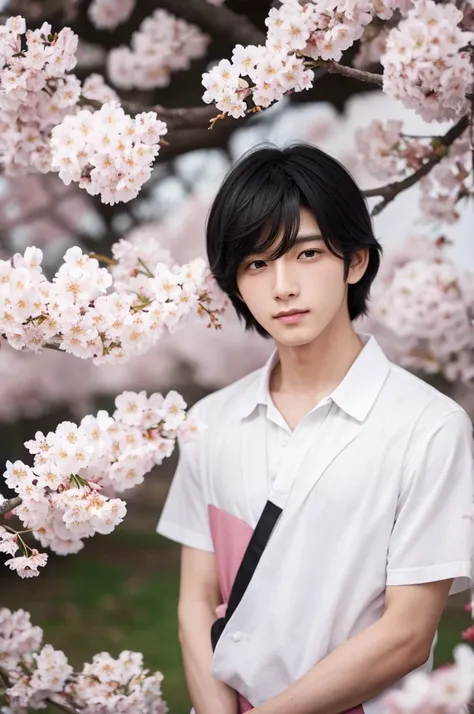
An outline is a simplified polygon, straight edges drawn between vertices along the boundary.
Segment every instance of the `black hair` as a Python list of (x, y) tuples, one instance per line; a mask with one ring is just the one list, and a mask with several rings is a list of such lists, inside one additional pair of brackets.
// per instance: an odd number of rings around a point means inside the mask
[(283, 149), (271, 146), (258, 147), (245, 154), (231, 169), (222, 184), (212, 204), (207, 223), (207, 251), (210, 268), (220, 288), (228, 295), (239, 317), (245, 321), (246, 329), (254, 329), (264, 337), (269, 335), (256, 320), (238, 295), (237, 272), (243, 260), (250, 255), (264, 253), (275, 243), (275, 249), (270, 258), (278, 258), (292, 248), (299, 230), (300, 207), (306, 207), (315, 217), (325, 244), (332, 253), (344, 261), (346, 279), (355, 251), (368, 248), (369, 256), (368, 265), (362, 279), (348, 287), (348, 310), (351, 321), (367, 313), (370, 287), (379, 269), (382, 248), (374, 235), (371, 221), (364, 196), (347, 170), (335, 159), (316, 147), (298, 142)]

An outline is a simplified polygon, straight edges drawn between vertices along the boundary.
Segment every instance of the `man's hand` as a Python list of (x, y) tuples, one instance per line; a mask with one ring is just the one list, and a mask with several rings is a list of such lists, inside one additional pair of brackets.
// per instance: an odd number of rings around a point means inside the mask
[(428, 660), (433, 639), (451, 587), (452, 579), (424, 584), (388, 587), (386, 591), (386, 605), (384, 614), (377, 622), (363, 630), (338, 647), (300, 679), (283, 692), (255, 708), (253, 714), (339, 714), (359, 705), (375, 696), (410, 672), (423, 664)]
[(217, 617), (215, 611), (221, 600), (215, 557), (212, 553), (183, 546), (181, 558), (180, 592), (178, 609), (179, 635), (188, 690), (196, 714), (237, 714), (237, 696), (234, 690), (210, 675), (210, 668), (213, 655), (210, 634), (211, 626)]

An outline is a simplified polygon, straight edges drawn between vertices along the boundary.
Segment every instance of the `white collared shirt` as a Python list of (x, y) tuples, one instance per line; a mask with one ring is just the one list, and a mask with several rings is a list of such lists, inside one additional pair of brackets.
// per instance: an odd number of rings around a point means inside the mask
[[(410, 373), (388, 361), (374, 337), (360, 335), (366, 344), (341, 383), (291, 431), (271, 399), (267, 383), (277, 357), (274, 353), (265, 366), (233, 384), (202, 399), (191, 411), (209, 429), (194, 442), (181, 444), (179, 464), (158, 526), (158, 532), (184, 545), (212, 552), (213, 548), (208, 519), (210, 504), (255, 526), (268, 498), (284, 509), (247, 590), (216, 646), (211, 673), (238, 691), (256, 706), (287, 688), (343, 642), (382, 617), (385, 587), (454, 579), (452, 593), (471, 587), (472, 520), (468, 517), (474, 496), (474, 465), (471, 421), (459, 405)], [(383, 713), (383, 694), (363, 704), (366, 714)], [(432, 667), (432, 656), (423, 668)]]

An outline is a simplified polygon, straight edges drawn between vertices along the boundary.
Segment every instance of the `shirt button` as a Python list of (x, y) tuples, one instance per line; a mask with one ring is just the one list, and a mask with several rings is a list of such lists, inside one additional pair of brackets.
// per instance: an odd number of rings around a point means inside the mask
[(288, 445), (289, 441), (288, 439), (284, 439), (282, 442), (282, 447), (286, 447)]
[(239, 642), (241, 641), (243, 636), (242, 632), (238, 631), (237, 631), (233, 633), (232, 638), (234, 642)]

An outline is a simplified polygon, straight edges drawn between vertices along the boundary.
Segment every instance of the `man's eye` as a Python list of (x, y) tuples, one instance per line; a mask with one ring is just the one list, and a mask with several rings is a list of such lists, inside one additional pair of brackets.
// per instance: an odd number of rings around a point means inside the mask
[(259, 270), (264, 267), (266, 265), (265, 261), (261, 260), (255, 260), (248, 264), (248, 266), (247, 266), (250, 270), (255, 271)]
[(304, 257), (309, 259), (315, 257), (316, 255), (321, 253), (322, 252), (314, 249), (311, 250), (306, 250), (301, 253), (300, 256), (304, 256)]

